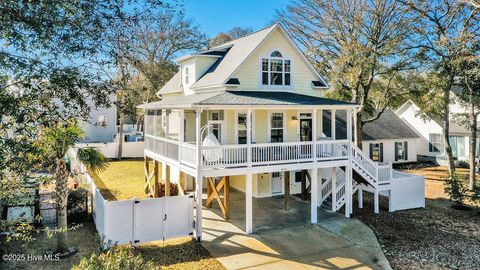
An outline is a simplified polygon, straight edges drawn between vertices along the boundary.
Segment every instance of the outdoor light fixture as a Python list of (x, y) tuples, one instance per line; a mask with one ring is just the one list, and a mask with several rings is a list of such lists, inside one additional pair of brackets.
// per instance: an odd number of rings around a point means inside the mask
[(292, 120), (296, 120), (294, 121), (298, 120), (297, 116), (292, 116)]

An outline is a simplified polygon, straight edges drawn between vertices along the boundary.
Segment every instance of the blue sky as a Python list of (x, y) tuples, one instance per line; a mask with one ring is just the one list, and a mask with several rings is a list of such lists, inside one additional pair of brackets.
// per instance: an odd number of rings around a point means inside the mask
[(268, 26), (272, 19), (276, 9), (283, 9), (291, 0), (214, 0), (185, 0), (185, 12), (188, 17), (192, 18), (209, 37), (213, 37), (219, 32), (225, 32), (236, 26), (245, 27), (252, 27), (254, 31)]

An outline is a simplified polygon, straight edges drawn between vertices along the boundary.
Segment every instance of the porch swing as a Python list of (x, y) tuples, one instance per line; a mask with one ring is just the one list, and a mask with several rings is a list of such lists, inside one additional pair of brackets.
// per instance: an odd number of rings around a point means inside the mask
[[(207, 189), (208, 191), (207, 196), (206, 207), (209, 208), (211, 207), (214, 199), (217, 201), (225, 219), (228, 220), (230, 215), (229, 198), (229, 176), (224, 176), (222, 177), (207, 177)], [(221, 144), (213, 133), (213, 124), (207, 124), (201, 128), (200, 133), (201, 134), (200, 138), (204, 138), (204, 131), (208, 132), (202, 142), (202, 146), (220, 146)], [(214, 163), (221, 162), (224, 158), (223, 154), (222, 149), (216, 149), (214, 150), (204, 151), (202, 155), (206, 163)], [(220, 193), (223, 188), (223, 202), (220, 196)]]

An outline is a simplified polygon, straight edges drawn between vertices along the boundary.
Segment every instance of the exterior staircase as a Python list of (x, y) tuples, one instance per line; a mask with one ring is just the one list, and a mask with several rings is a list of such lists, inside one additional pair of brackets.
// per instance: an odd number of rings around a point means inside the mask
[[(389, 191), (391, 181), (393, 177), (392, 163), (381, 165), (371, 159), (360, 149), (356, 146), (352, 144), (352, 151), (351, 155), (352, 159), (352, 182), (352, 195), (360, 189), (372, 192), (375, 197), (375, 212), (378, 213), (378, 197), (381, 191)], [(338, 168), (335, 173), (335, 176), (327, 179), (323, 179), (320, 188), (321, 192), (320, 197), (320, 205), (327, 210), (334, 212), (339, 210), (346, 204), (346, 174), (343, 168)]]

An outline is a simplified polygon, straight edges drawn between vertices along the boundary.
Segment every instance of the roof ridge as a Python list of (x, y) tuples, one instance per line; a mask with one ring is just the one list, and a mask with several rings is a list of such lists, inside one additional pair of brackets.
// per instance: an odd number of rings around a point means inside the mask
[(279, 24), (280, 23), (276, 23), (269, 26), (253, 32), (247, 35), (243, 36), (239, 38), (234, 39), (218, 45), (214, 47), (210, 48), (207, 49), (210, 50), (218, 49), (227, 45), (228, 44), (230, 44), (242, 39), (246, 38), (259, 33), (260, 32), (264, 31), (270, 28), (272, 28), (272, 29), (278, 26)]

